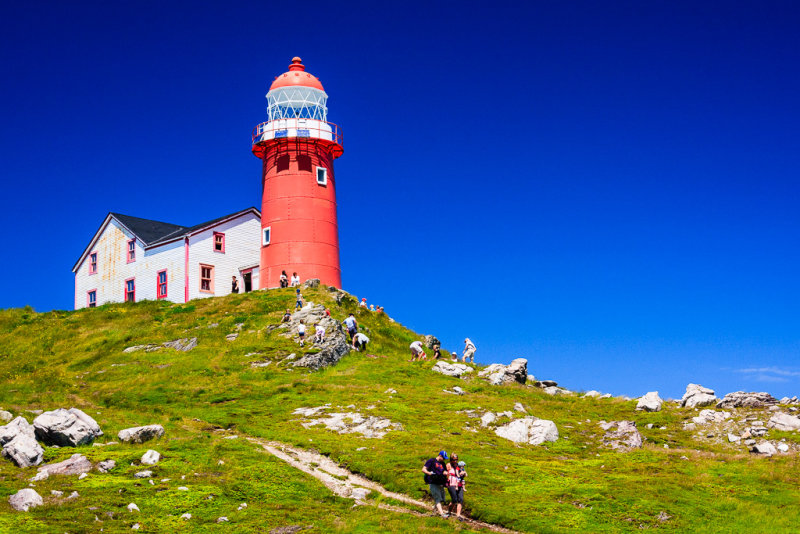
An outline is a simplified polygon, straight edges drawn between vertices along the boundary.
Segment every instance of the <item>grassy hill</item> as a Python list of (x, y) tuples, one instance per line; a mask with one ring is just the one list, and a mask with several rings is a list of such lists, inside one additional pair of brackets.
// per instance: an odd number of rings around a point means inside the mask
[[(383, 316), (358, 308), (355, 299), (346, 296), (338, 305), (325, 287), (304, 291), (305, 299), (328, 306), (337, 320), (354, 311), (371, 338), (370, 355), (352, 352), (334, 366), (318, 372), (292, 367), (283, 359), (300, 350), (296, 342), (267, 327), (279, 323), (283, 310), (295, 304), (291, 289), (192, 301), (184, 306), (159, 301), (112, 305), (70, 312), (35, 313), (31, 308), (0, 311), (0, 407), (33, 420), (33, 410), (78, 407), (96, 419), (105, 433), (98, 443), (113, 441), (122, 428), (159, 423), (167, 430), (161, 439), (143, 444), (46, 449), (45, 462), (60, 461), (79, 451), (94, 462), (114, 458), (118, 467), (106, 475), (94, 471), (85, 478), (58, 475), (33, 484), (46, 503), (25, 513), (12, 510), (6, 497), (29, 484), (36, 468), (21, 469), (0, 458), (0, 532), (122, 532), (139, 522), (141, 532), (268, 532), (277, 526), (302, 525), (312, 532), (431, 532), (470, 531), (476, 526), (419, 514), (396, 513), (333, 496), (320, 482), (276, 459), (246, 437), (277, 441), (319, 452), (392, 490), (419, 499), (428, 499), (420, 470), (424, 461), (440, 449), (458, 452), (470, 472), (465, 507), (473, 518), (525, 532), (617, 532), (657, 529), (668, 532), (798, 532), (799, 467), (796, 454), (751, 458), (741, 446), (700, 439), (682, 425), (698, 412), (666, 403), (663, 412), (638, 413), (634, 401), (546, 395), (541, 389), (522, 385), (492, 386), (475, 376), (462, 380), (431, 372), (431, 362), (408, 363), (408, 344), (420, 336)], [(510, 411), (520, 402), (529, 414), (556, 422), (561, 439), (541, 446), (518, 445), (497, 436), (463, 411)], [(321, 425), (304, 428), (294, 409), (328, 404), (402, 424), (380, 440), (333, 432)], [(603, 446), (599, 420), (635, 420), (646, 441), (642, 449), (620, 454)], [(198, 346), (190, 351), (122, 352), (127, 347), (197, 336)], [(165, 456), (154, 468), (153, 482), (132, 478), (142, 454), (152, 448)], [(457, 384), (467, 392), (462, 397), (442, 391)], [(536, 355), (522, 355), (529, 358), (529, 372), (536, 374)], [(253, 368), (252, 361), (273, 361), (267, 367)], [(779, 436), (796, 443), (800, 437), (786, 432)], [(128, 512), (125, 507), (135, 501), (141, 512)], [(51, 490), (64, 491), (64, 498), (52, 497)], [(237, 340), (227, 339), (242, 324)], [(372, 502), (391, 501), (370, 495)], [(73, 490), (81, 496), (66, 499)], [(770, 416), (750, 410), (765, 420)], [(230, 521), (215, 523), (223, 515)]]

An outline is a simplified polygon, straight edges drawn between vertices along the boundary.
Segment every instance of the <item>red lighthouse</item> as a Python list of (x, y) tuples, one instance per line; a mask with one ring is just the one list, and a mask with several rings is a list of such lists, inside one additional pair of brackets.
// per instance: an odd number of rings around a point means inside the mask
[(268, 121), (254, 127), (252, 138), (252, 153), (262, 160), (262, 223), (260, 269), (260, 288), (277, 287), (283, 269), (290, 277), (295, 271), (302, 279), (319, 278), (323, 284), (341, 288), (335, 184), (333, 161), (343, 154), (341, 130), (335, 124), (327, 122), (327, 96), (319, 79), (307, 72), (299, 57), (294, 57), (288, 71), (276, 78), (266, 96), (268, 103)]

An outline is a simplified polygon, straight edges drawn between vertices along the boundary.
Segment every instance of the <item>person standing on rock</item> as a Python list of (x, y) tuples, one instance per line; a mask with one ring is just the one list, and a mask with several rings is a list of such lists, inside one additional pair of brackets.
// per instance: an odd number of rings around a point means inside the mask
[(298, 328), (299, 343), (301, 347), (304, 346), (304, 342), (306, 327), (303, 320), (300, 320), (297, 328)]
[(325, 327), (318, 322), (315, 326), (315, 343), (323, 343), (325, 339)]
[(411, 351), (412, 355), (411, 361), (419, 361), (425, 359), (427, 356), (422, 345), (421, 341), (418, 340), (411, 343), (409, 347)]
[(468, 359), (474, 364), (474, 354), (477, 349), (473, 342), (469, 338), (465, 338), (465, 345), (462, 362), (466, 363)]
[(357, 351), (365, 350), (370, 339), (364, 334), (358, 331), (353, 338), (353, 348)]
[(300, 284), (300, 279), (297, 273), (293, 271), (293, 274), (291, 278), (291, 285), (292, 287), (299, 286)]
[(451, 456), (450, 461), (447, 465), (446, 469), (447, 479), (447, 489), (451, 499), (449, 511), (452, 514), (455, 508), (456, 518), (460, 521), (464, 519), (461, 514), (463, 505), (464, 481), (466, 477), (466, 472), (461, 465), (465, 462), (458, 462), (458, 455), (454, 453)]
[(358, 325), (353, 313), (350, 313), (348, 317), (343, 321), (348, 331), (352, 343), (355, 334), (357, 333)]
[(443, 518), (449, 517), (449, 513), (445, 512), (443, 508), (445, 501), (445, 493), (444, 489), (447, 479), (445, 472), (445, 462), (448, 457), (446, 451), (439, 451), (438, 455), (434, 458), (427, 460), (422, 469), (425, 483), (429, 485), (429, 489), (432, 497), (435, 503), (435, 508)]
[(280, 283), (280, 288), (284, 288), (288, 287), (289, 281), (288, 277), (285, 270), (283, 270), (280, 276), (279, 285)]

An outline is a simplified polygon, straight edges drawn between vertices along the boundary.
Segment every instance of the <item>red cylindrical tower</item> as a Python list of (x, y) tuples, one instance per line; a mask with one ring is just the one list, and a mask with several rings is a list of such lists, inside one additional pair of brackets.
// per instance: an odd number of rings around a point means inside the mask
[(281, 273), (284, 269), (290, 277), (294, 271), (303, 279), (319, 278), (323, 284), (341, 288), (335, 184), (333, 161), (343, 154), (341, 130), (334, 124), (327, 122), (327, 95), (318, 79), (305, 71), (300, 58), (294, 57), (288, 71), (275, 79), (267, 95), (269, 120), (253, 129), (252, 152), (262, 160), (262, 226), (259, 288), (278, 287)]

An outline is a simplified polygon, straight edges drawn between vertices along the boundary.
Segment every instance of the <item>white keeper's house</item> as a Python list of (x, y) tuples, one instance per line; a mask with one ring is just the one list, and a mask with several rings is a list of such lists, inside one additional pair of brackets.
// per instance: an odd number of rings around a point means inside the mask
[(232, 292), (232, 277), (237, 276), (240, 293), (259, 287), (258, 279), (261, 248), (261, 212), (252, 207), (235, 213), (193, 226), (184, 226), (150, 220), (110, 212), (72, 269), (75, 274), (75, 308), (93, 307), (112, 302), (164, 299), (181, 303), (197, 298), (226, 295)]

